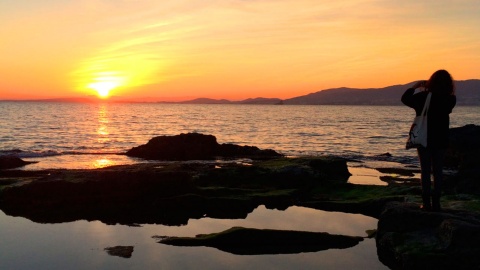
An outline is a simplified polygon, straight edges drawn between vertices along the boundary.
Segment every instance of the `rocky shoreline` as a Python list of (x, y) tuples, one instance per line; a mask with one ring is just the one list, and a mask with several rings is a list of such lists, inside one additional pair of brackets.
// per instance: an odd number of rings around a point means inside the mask
[[(255, 147), (218, 144), (214, 136), (198, 134), (184, 134), (167, 138), (156, 137), (145, 145), (133, 149), (126, 154), (158, 161), (150, 163), (116, 166), (92, 170), (52, 170), (30, 171), (0, 169), (0, 209), (8, 215), (21, 216), (40, 223), (54, 223), (78, 220), (98, 220), (108, 224), (152, 224), (177, 225), (186, 224), (189, 219), (206, 217), (236, 219), (244, 218), (258, 206), (263, 205), (271, 209), (285, 209), (291, 206), (303, 206), (321, 210), (363, 214), (379, 219), (376, 237), (379, 260), (393, 269), (406, 269), (442, 265), (460, 265), (467, 268), (479, 268), (480, 262), (475, 254), (480, 253), (480, 214), (479, 161), (474, 154), (480, 127), (469, 125), (456, 131), (452, 130), (452, 135), (461, 137), (449, 152), (449, 162), (458, 168), (458, 173), (447, 177), (445, 195), (442, 199), (443, 213), (422, 212), (418, 207), (421, 192), (419, 183), (414, 181), (408, 184), (395, 180), (395, 174), (388, 179), (389, 186), (354, 185), (346, 182), (350, 175), (345, 159), (335, 157), (310, 157), (286, 158), (272, 150), (261, 150)], [(339, 247), (324, 239), (338, 239), (334, 235), (321, 235), (323, 247), (295, 242), (301, 232), (261, 232), (246, 228), (210, 235), (205, 243), (205, 237), (180, 240), (183, 244), (212, 246), (224, 250), (239, 250), (246, 253), (259, 243), (254, 241), (270, 234), (288, 235), (294, 241), (275, 251), (276, 242), (262, 248), (271, 252), (305, 252)], [(251, 162), (220, 162), (221, 158), (249, 158)], [(238, 235), (254, 236), (251, 242), (245, 242), (238, 247)], [(183, 162), (191, 159), (211, 160), (209, 162)], [(402, 175), (412, 173), (407, 170), (394, 172)], [(267, 254), (258, 249), (255, 254)]]

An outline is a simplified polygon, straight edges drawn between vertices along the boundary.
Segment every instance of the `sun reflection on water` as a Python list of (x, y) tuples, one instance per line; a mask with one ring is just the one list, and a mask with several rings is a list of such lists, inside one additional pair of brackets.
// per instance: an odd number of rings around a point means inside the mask
[[(96, 130), (97, 138), (97, 142), (102, 144), (106, 144), (111, 140), (110, 137), (109, 126), (108, 128), (109, 121), (107, 105), (103, 104), (98, 107), (98, 126)], [(92, 168), (103, 168), (108, 166), (117, 165), (113, 160), (106, 157), (101, 157), (103, 158), (93, 160)]]
[(100, 105), (98, 115), (98, 122), (99, 124), (97, 130), (97, 134), (98, 136), (97, 141), (100, 143), (105, 143), (109, 141), (110, 141), (109, 135), (110, 135), (107, 124), (109, 123), (107, 107), (106, 105)]
[(102, 158), (94, 161), (93, 166), (95, 168), (103, 168), (109, 166), (111, 166), (117, 164), (113, 161), (107, 158)]

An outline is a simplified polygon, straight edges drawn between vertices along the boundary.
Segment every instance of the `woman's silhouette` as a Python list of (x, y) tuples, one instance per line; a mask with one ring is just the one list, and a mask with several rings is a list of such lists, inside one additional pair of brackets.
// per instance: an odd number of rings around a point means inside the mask
[[(442, 188), (442, 178), (443, 160), (449, 141), (449, 116), (456, 103), (455, 88), (453, 80), (450, 74), (445, 70), (439, 70), (432, 74), (428, 81), (420, 81), (416, 83), (404, 93), (401, 99), (404, 104), (415, 109), (417, 117), (421, 114), (429, 91), (432, 93), (429, 109), (427, 113), (427, 147), (420, 147), (417, 149), (421, 167), (421, 173), (423, 209), (427, 210), (440, 211), (440, 199)], [(430, 175), (433, 170), (434, 185), (431, 189), (431, 184)], [(425, 87), (425, 90), (415, 94), (415, 89)]]

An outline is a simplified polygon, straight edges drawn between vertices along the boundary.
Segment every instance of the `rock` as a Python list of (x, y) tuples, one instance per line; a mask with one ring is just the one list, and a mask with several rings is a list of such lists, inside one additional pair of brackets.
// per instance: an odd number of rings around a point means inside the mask
[[(341, 203), (342, 196), (348, 196), (351, 201), (373, 192), (376, 200), (382, 192), (377, 186), (365, 187), (347, 184), (348, 172), (346, 161), (333, 157), (314, 158), (285, 158), (254, 161), (249, 164), (241, 164), (234, 162), (155, 162), (110, 167), (92, 170), (57, 170), (35, 171), (5, 170), (0, 172), (0, 178), (4, 177), (5, 182), (0, 189), (0, 208), (6, 215), (21, 216), (40, 223), (58, 223), (79, 220), (98, 220), (108, 224), (145, 224), (152, 223), (170, 225), (186, 225), (189, 219), (199, 219), (203, 217), (220, 218), (244, 218), (261, 204), (272, 209), (284, 209), (293, 205), (301, 205), (302, 201), (332, 200), (337, 204), (320, 205), (334, 211), (341, 209), (358, 213), (368, 213), (377, 216), (384, 202), (372, 203), (368, 200), (360, 202)], [(328, 197), (311, 198), (316, 193), (331, 194), (342, 190), (346, 193)], [(22, 182), (21, 184), (9, 185), (13, 180)]]
[(333, 235), (326, 233), (316, 232), (290, 231), (263, 229), (255, 229), (238, 227), (234, 227), (223, 232), (203, 235), (198, 235), (194, 238), (188, 237), (161, 237), (159, 243), (177, 246), (203, 246), (214, 247), (220, 250), (234, 254), (241, 255), (281, 254), (291, 254), (305, 252), (313, 252), (330, 249), (341, 249), (353, 247), (363, 240), (363, 237), (358, 237), (339, 235)]
[(450, 145), (446, 152), (445, 161), (445, 166), (458, 169), (458, 173), (455, 175), (450, 177), (446, 177), (444, 183), (444, 189), (449, 193), (459, 193), (480, 194), (480, 126), (474, 125), (467, 125), (462, 127), (450, 129)]
[(152, 138), (147, 144), (135, 147), (127, 151), (126, 155), (129, 156), (153, 160), (212, 160), (219, 156), (224, 157), (239, 157), (257, 159), (277, 157), (283, 156), (271, 149), (263, 150), (253, 146), (241, 146), (230, 144), (218, 144), (216, 138), (212, 135), (207, 135), (196, 133), (189, 133), (172, 136), (160, 136)]
[(478, 269), (480, 265), (480, 220), (480, 214), (472, 212), (451, 210), (440, 212), (426, 212), (419, 209), (418, 205), (414, 204), (395, 202), (389, 202), (379, 218), (376, 240), (379, 259), (386, 265), (393, 269)]
[(30, 164), (35, 163), (37, 162), (28, 162), (21, 159), (17, 157), (5, 156), (0, 156), (0, 170), (5, 169), (11, 169), (21, 167)]
[(132, 254), (134, 250), (134, 246), (115, 246), (113, 247), (108, 247), (104, 249), (108, 254), (112, 256), (116, 256), (124, 258), (131, 258)]
[(454, 128), (450, 128), (449, 143), (450, 144), (446, 154), (445, 161), (445, 165), (448, 167), (457, 167), (461, 170), (471, 169), (480, 167), (480, 154), (479, 156), (480, 148), (480, 126), (471, 124), (462, 127)]

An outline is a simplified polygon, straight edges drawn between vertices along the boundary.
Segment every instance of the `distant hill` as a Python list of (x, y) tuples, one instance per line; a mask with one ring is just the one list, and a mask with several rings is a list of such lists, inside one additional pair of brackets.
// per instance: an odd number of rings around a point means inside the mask
[(275, 98), (250, 98), (245, 100), (234, 102), (237, 104), (279, 104), (283, 101), (281, 99)]
[[(341, 88), (329, 89), (320, 91), (306, 95), (283, 100), (284, 104), (295, 105), (402, 105), (400, 99), (405, 90), (412, 86), (414, 82), (403, 85), (397, 85), (380, 88), (361, 89), (349, 88)], [(456, 81), (457, 105), (480, 105), (480, 80), (467, 80), (465, 81)]]
[(176, 103), (189, 104), (227, 104), (232, 103), (231, 101), (224, 99), (218, 99), (202, 98), (199, 98), (195, 99), (186, 101), (178, 102)]
[(231, 101), (224, 99), (219, 99), (199, 98), (195, 99), (186, 101), (179, 102), (177, 103), (188, 104), (277, 104), (282, 102), (282, 100), (277, 98), (264, 98), (261, 97), (257, 98), (250, 98), (245, 100), (237, 101)]

